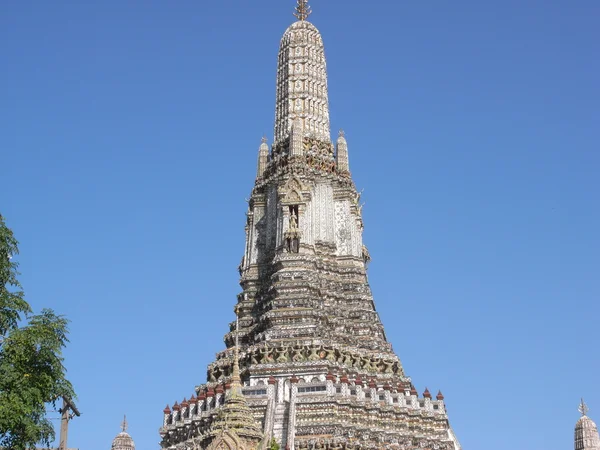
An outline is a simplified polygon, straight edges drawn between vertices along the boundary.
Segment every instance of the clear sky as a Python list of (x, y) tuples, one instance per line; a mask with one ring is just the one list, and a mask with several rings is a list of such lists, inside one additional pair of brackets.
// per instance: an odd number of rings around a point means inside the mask
[[(571, 447), (579, 397), (586, 397), (591, 417), (600, 422), (600, 306), (600, 179), (600, 3), (596, 0), (411, 1), (313, 1), (312, 21), (321, 31), (326, 45), (332, 130), (345, 129), (354, 181), (364, 192), (365, 241), (373, 258), (368, 277), (388, 336), (419, 391), (443, 389), (454, 428), (465, 449), (563, 450)], [(258, 148), (263, 134), (272, 139), (277, 51), (281, 35), (292, 20), (293, 0), (145, 1), (5, 1), (0, 5), (0, 169), (0, 210), (21, 243), (21, 279), (33, 308), (51, 307), (72, 319), (66, 362), (83, 415), (71, 423), (69, 446), (89, 450), (108, 450), (126, 412), (138, 450), (157, 449), (164, 406), (189, 396), (206, 378), (206, 366), (221, 349), (239, 289), (237, 269), (244, 247), (245, 203), (254, 181)]]

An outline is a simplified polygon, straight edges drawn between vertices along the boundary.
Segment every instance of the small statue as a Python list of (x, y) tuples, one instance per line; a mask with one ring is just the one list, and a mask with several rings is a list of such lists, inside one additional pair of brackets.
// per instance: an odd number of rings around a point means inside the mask
[(370, 372), (371, 371), (372, 371), (371, 359), (368, 357), (363, 357), (362, 359), (362, 363), (363, 369)]
[(352, 367), (353, 363), (353, 359), (351, 354), (349, 353), (345, 353), (344, 355), (343, 364), (346, 366)]
[(362, 247), (362, 256), (365, 263), (366, 264), (367, 264), (371, 261), (371, 257), (369, 252), (366, 246), (364, 244)]
[(213, 367), (209, 367), (208, 371), (207, 372), (207, 378), (209, 382), (215, 382), (217, 381), (216, 374), (216, 369)]
[(283, 363), (288, 362), (288, 355), (287, 357), (288, 347), (286, 346), (283, 347), (278, 349), (275, 349), (279, 356), (277, 358), (277, 362), (279, 363)]
[(259, 350), (259, 351), (261, 355), (261, 362), (264, 363), (271, 363), (275, 361), (271, 355), (271, 352), (268, 346), (263, 347), (265, 348)]
[(291, 249), (292, 253), (299, 253), (299, 239), (296, 237), (292, 239), (291, 245)]
[(292, 360), (295, 362), (301, 362), (305, 360), (303, 353), (303, 349), (302, 346), (294, 346), (293, 349), (293, 353)]
[(308, 361), (316, 361), (320, 360), (320, 357), (318, 353), (319, 348), (315, 346), (314, 346), (309, 349), (310, 353), (308, 357)]
[(330, 348), (325, 348), (326, 354), (325, 359), (329, 361), (334, 362), (335, 360), (335, 353), (334, 349)]
[(292, 212), (290, 219), (289, 227), (291, 231), (296, 230), (297, 230), (298, 225), (298, 221), (295, 212)]
[(383, 360), (384, 369), (384, 373), (389, 374), (394, 373), (393, 366), (394, 366), (394, 362), (389, 360)]

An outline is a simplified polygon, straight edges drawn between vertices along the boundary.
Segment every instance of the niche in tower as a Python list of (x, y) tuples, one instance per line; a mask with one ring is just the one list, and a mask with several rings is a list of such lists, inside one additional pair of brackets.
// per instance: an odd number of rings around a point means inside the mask
[(286, 251), (292, 253), (298, 253), (299, 251), (300, 240), (299, 223), (299, 209), (298, 205), (288, 205), (289, 211), (289, 223), (287, 232), (285, 234), (285, 243)]

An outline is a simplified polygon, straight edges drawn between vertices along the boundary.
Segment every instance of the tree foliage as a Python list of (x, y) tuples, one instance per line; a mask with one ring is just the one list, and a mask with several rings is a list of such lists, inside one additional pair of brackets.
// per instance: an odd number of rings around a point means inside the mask
[(270, 442), (269, 446), (269, 450), (280, 450), (280, 446), (279, 444), (274, 437), (273, 437)]
[(18, 253), (18, 242), (0, 214), (0, 446), (18, 450), (33, 449), (38, 442), (49, 446), (55, 437), (53, 425), (46, 416), (48, 404), (54, 406), (62, 396), (74, 397), (72, 385), (66, 378), (66, 372), (63, 362), (62, 352), (67, 342), (68, 320), (49, 309), (44, 309), (40, 314), (34, 315), (30, 306), (24, 297), (21, 285), (18, 280), (18, 264), (14, 258)]

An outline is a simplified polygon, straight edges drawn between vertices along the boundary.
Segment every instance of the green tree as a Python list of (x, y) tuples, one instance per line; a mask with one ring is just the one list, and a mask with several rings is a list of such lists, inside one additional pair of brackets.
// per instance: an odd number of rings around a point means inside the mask
[(269, 446), (269, 450), (280, 450), (280, 446), (274, 437), (273, 437), (270, 442)]
[(49, 309), (44, 309), (40, 314), (34, 315), (30, 306), (24, 298), (24, 294), (18, 279), (18, 263), (13, 259), (18, 253), (18, 242), (0, 214), (0, 446), (18, 450), (34, 448), (37, 443), (48, 445), (55, 439), (54, 428), (46, 416), (49, 405), (56, 407), (56, 403), (62, 396), (75, 397), (71, 383), (66, 378), (66, 370), (63, 364), (62, 351), (68, 341), (68, 320)]

